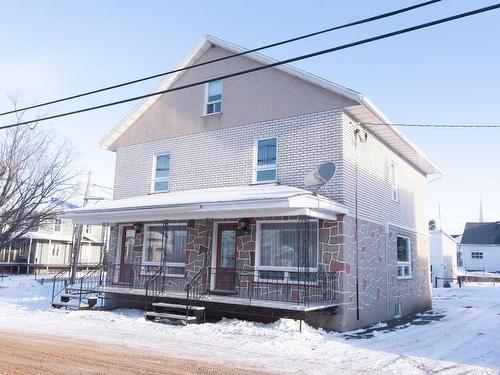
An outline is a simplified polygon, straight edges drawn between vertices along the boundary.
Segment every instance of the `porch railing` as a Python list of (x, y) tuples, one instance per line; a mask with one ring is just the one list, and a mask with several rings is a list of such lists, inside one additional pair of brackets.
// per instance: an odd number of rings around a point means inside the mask
[(312, 272), (290, 271), (230, 269), (219, 269), (208, 267), (201, 268), (196, 274), (185, 277), (174, 277), (165, 274), (165, 268), (160, 266), (136, 265), (123, 267), (112, 264), (104, 267), (104, 285), (122, 288), (141, 289), (146, 291), (147, 303), (158, 297), (167, 296), (169, 292), (185, 293), (188, 307), (204, 297), (214, 294), (253, 300), (262, 300), (282, 302), (291, 302), (306, 306), (312, 303), (331, 302), (335, 300), (338, 287), (337, 276), (336, 272)]
[[(164, 273), (158, 273), (159, 270), (165, 268), (157, 265), (131, 265), (109, 264), (103, 265), (103, 285), (110, 286), (133, 289), (146, 289), (146, 284), (147, 282)], [(171, 279), (179, 281), (179, 283), (184, 283), (184, 279), (183, 275), (174, 277), (165, 274), (165, 281), (167, 287), (168, 285), (168, 280)], [(183, 291), (183, 284), (179, 289), (179, 291)]]
[(190, 288), (198, 293), (212, 294), (221, 294), (251, 300), (262, 300), (284, 302), (290, 302), (307, 305), (320, 302), (330, 302), (335, 301), (337, 285), (337, 274), (333, 272), (293, 272), (258, 270), (222, 269), (208, 268), (204, 273), (203, 277), (199, 277)]

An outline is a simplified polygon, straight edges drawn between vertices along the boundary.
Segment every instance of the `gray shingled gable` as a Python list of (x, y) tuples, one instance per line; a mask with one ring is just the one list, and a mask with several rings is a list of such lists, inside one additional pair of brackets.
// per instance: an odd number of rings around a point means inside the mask
[(472, 223), (466, 223), (466, 224), (461, 242), (463, 244), (500, 244), (500, 222), (489, 222), (485, 223), (477, 222)]

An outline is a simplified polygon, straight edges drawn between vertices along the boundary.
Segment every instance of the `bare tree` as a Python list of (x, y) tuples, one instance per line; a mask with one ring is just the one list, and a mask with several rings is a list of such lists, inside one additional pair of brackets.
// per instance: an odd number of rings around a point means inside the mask
[[(53, 131), (44, 131), (37, 129), (35, 123), (28, 126), (20, 126), (6, 130), (4, 134), (0, 134), (0, 247), (18, 238), (47, 220), (53, 218), (60, 213), (62, 208), (61, 203), (66, 201), (77, 191), (76, 174), (71, 168), (72, 156), (72, 150), (66, 142), (59, 141)], [(15, 108), (17, 98), (10, 96)], [(22, 113), (16, 116), (19, 123), (22, 118)]]

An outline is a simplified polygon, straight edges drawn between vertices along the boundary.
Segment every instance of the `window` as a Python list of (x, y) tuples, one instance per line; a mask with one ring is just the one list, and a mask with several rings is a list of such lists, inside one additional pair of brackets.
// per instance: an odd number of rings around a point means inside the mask
[(145, 229), (143, 251), (143, 263), (147, 265), (156, 265), (165, 264), (167, 267), (167, 275), (183, 276), (185, 269), (185, 256), (186, 250), (187, 228), (183, 225), (171, 225), (165, 226), (159, 224), (157, 225), (146, 225)]
[(477, 252), (472, 251), (474, 252), (471, 252), (471, 258), (474, 259), (483, 259), (483, 252), (475, 251)]
[(395, 317), (401, 317), (402, 315), (402, 305), (401, 303), (397, 303), (396, 305), (395, 303)]
[(62, 219), (58, 218), (55, 218), (53, 224), (53, 231), (56, 232), (61, 232), (62, 230)]
[(80, 257), (80, 261), (89, 261), (91, 256), (91, 247), (90, 243), (86, 244), (82, 244), (81, 249)]
[[(317, 271), (317, 256), (318, 251), (317, 236), (317, 222), (300, 223), (296, 222), (262, 222), (259, 226), (259, 233), (260, 237), (257, 263), (259, 271), (259, 278), (264, 279), (299, 281), (300, 272), (307, 268), (311, 271)], [(305, 238), (308, 239), (307, 249), (304, 251)]]
[(277, 182), (277, 138), (260, 139), (256, 143), (254, 173), (254, 183)]
[(213, 114), (222, 112), (222, 80), (215, 80), (207, 83), (206, 92), (206, 110), (205, 114)]
[(87, 234), (91, 234), (92, 232), (92, 225), (86, 225), (85, 228), (85, 233)]
[(398, 171), (397, 166), (395, 163), (391, 163), (390, 166), (390, 177), (391, 193), (391, 197), (393, 201), (397, 202), (399, 199), (399, 193), (398, 184), (399, 186), (398, 179)]
[(397, 235), (397, 271), (398, 277), (403, 278), (407, 278), (411, 277), (411, 252), (410, 239), (407, 237)]
[(168, 179), (170, 159), (170, 154), (163, 154), (161, 155), (156, 155), (155, 158), (153, 176), (152, 192), (167, 192), (169, 188), (169, 183)]

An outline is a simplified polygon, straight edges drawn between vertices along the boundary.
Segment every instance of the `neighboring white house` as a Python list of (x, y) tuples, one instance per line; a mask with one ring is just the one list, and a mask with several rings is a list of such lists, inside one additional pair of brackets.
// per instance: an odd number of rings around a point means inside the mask
[[(63, 268), (70, 265), (74, 231), (74, 226), (72, 221), (60, 215), (40, 223), (37, 227), (11, 242), (0, 250), (0, 267), (7, 270), (26, 272), (33, 268), (46, 270)], [(103, 227), (99, 225), (83, 225), (81, 244), (79, 255), (78, 264), (82, 266), (91, 266), (99, 264), (101, 260), (101, 254), (103, 235)], [(70, 209), (78, 207), (65, 202), (63, 205), (64, 209)]]
[(463, 266), (466, 271), (475, 271), (500, 272), (500, 221), (495, 222), (476, 222), (466, 223), (460, 246)]
[(456, 278), (457, 274), (457, 255), (459, 247), (459, 242), (450, 235), (440, 230), (430, 230), (429, 232), (431, 236), (430, 240), (431, 260), (431, 277), (435, 287), (441, 287), (446, 283), (447, 279)]

